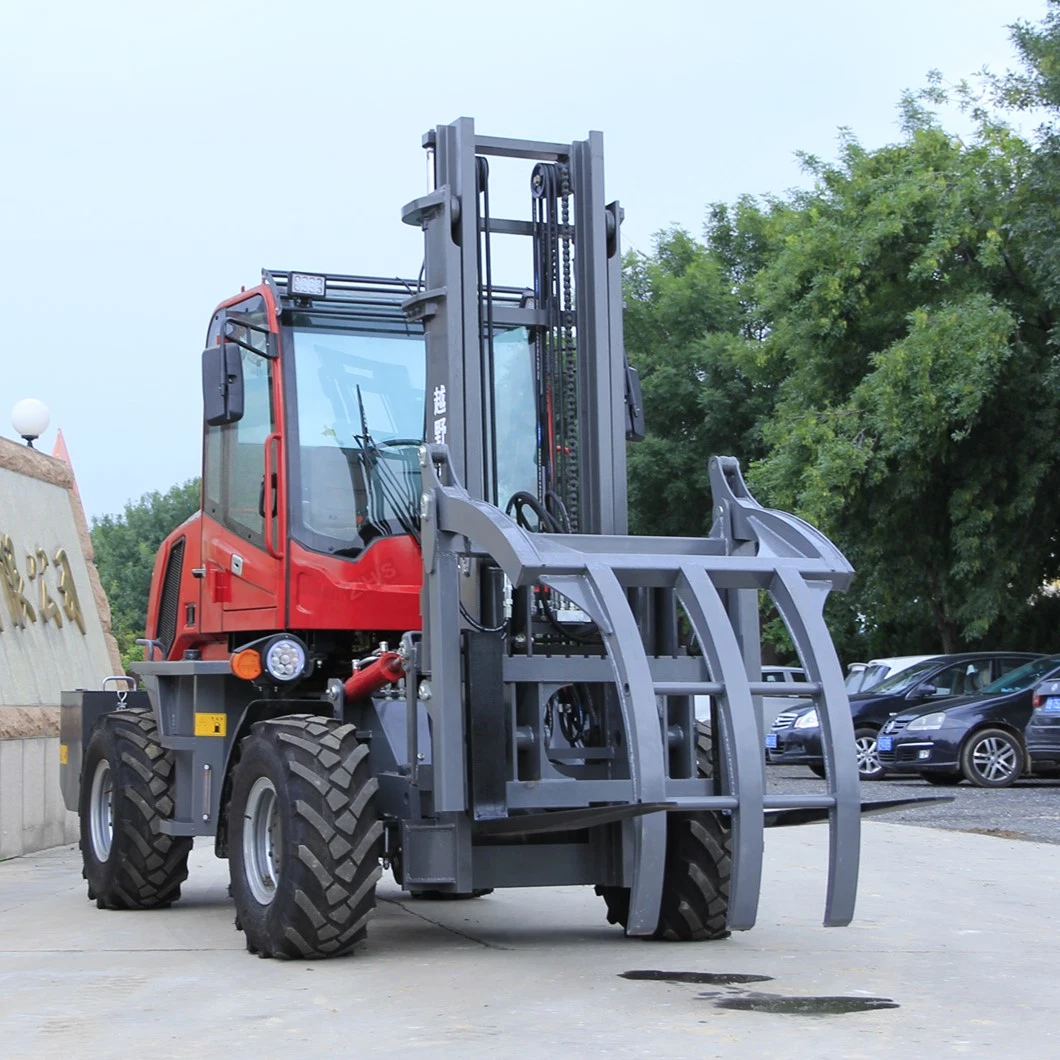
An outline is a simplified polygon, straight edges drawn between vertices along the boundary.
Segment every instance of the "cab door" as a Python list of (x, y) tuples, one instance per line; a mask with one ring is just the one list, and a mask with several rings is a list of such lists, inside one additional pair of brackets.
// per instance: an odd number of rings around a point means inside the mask
[(264, 297), (259, 294), (224, 308), (214, 317), (209, 341), (235, 342), (240, 346), (244, 392), (244, 412), (237, 422), (220, 426), (204, 426), (204, 513), (202, 522), (203, 630), (214, 632), (270, 630), (282, 628), (286, 618), (284, 538), (281, 498), (283, 448), (279, 419), (277, 343)]

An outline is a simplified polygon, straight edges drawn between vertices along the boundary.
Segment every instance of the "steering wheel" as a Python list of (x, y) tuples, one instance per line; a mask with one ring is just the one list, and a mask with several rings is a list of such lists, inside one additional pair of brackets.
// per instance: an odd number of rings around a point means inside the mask
[[(561, 532), (562, 528), (554, 517), (541, 503), (534, 495), (524, 491), (519, 491), (510, 498), (505, 509), (505, 513), (510, 516), (514, 513), (514, 518), (518, 526), (531, 532)], [(529, 509), (538, 519), (538, 527), (534, 529), (524, 510)]]

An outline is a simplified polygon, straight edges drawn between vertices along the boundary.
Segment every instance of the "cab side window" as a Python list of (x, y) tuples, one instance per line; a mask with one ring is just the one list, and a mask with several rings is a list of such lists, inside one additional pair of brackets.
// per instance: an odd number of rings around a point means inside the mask
[(204, 493), (207, 513), (244, 539), (260, 546), (264, 546), (264, 515), (262, 508), (266, 438), (275, 430), (276, 421), (272, 385), (272, 361), (267, 357), (269, 340), (264, 299), (257, 296), (218, 313), (211, 327), (207, 342), (217, 342), (222, 337), (240, 345), (244, 384), (244, 415), (237, 423), (205, 428), (204, 449)]

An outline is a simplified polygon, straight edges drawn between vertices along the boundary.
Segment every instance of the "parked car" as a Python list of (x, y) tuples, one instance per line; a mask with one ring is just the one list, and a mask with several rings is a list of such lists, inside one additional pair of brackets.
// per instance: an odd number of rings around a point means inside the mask
[[(795, 704), (801, 703), (806, 701), (788, 696), (766, 696), (761, 698), (761, 715), (763, 731), (768, 731), (779, 713)], [(762, 681), (768, 683), (806, 682), (807, 678), (804, 670), (795, 666), (765, 665), (762, 668)], [(700, 720), (709, 720), (710, 696), (695, 696), (696, 717)]]
[[(890, 716), (913, 707), (977, 691), (1003, 675), (1038, 657), (1031, 653), (1003, 652), (977, 652), (930, 657), (897, 673), (876, 685), (871, 691), (850, 696), (850, 706), (854, 724), (859, 776), (864, 780), (875, 780), (883, 777), (883, 769), (877, 755), (877, 735)], [(813, 705), (801, 705), (778, 714), (766, 737), (767, 761), (776, 764), (805, 764), (820, 777), (825, 775), (818, 712)]]
[(927, 782), (938, 785), (956, 785), (964, 778), (978, 787), (995, 788), (1010, 786), (1021, 776), (1029, 764), (1023, 734), (1032, 714), (1035, 689), (1046, 678), (1060, 678), (1060, 654), (1035, 659), (983, 688), (979, 693), (950, 700), (937, 706), (922, 703), (889, 719), (879, 735), (876, 753), (885, 772), (919, 773)]
[(1060, 772), (1060, 680), (1044, 680), (1034, 691), (1032, 699), (1032, 712), (1024, 733), (1025, 745), (1030, 763), (1030, 771), (1036, 774), (1051, 774)]
[(871, 659), (868, 663), (852, 663), (848, 668), (848, 675), (845, 682), (848, 694), (852, 695), (872, 689), (879, 683), (899, 672), (919, 663), (937, 657), (929, 655), (914, 655), (910, 656)]

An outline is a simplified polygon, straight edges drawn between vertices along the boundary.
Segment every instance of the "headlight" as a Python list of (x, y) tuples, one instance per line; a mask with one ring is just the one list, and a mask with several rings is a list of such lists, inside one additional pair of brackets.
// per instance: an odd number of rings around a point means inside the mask
[(306, 666), (306, 652), (304, 646), (298, 641), (289, 637), (280, 637), (268, 644), (264, 660), (266, 670), (273, 679), (280, 682), (289, 682), (303, 676)]
[(907, 731), (939, 730), (942, 727), (946, 719), (946, 712), (934, 712), (914, 719), (907, 727)]
[(801, 729), (813, 728), (819, 726), (819, 718), (817, 710), (814, 709), (798, 717), (794, 723), (792, 728)]

